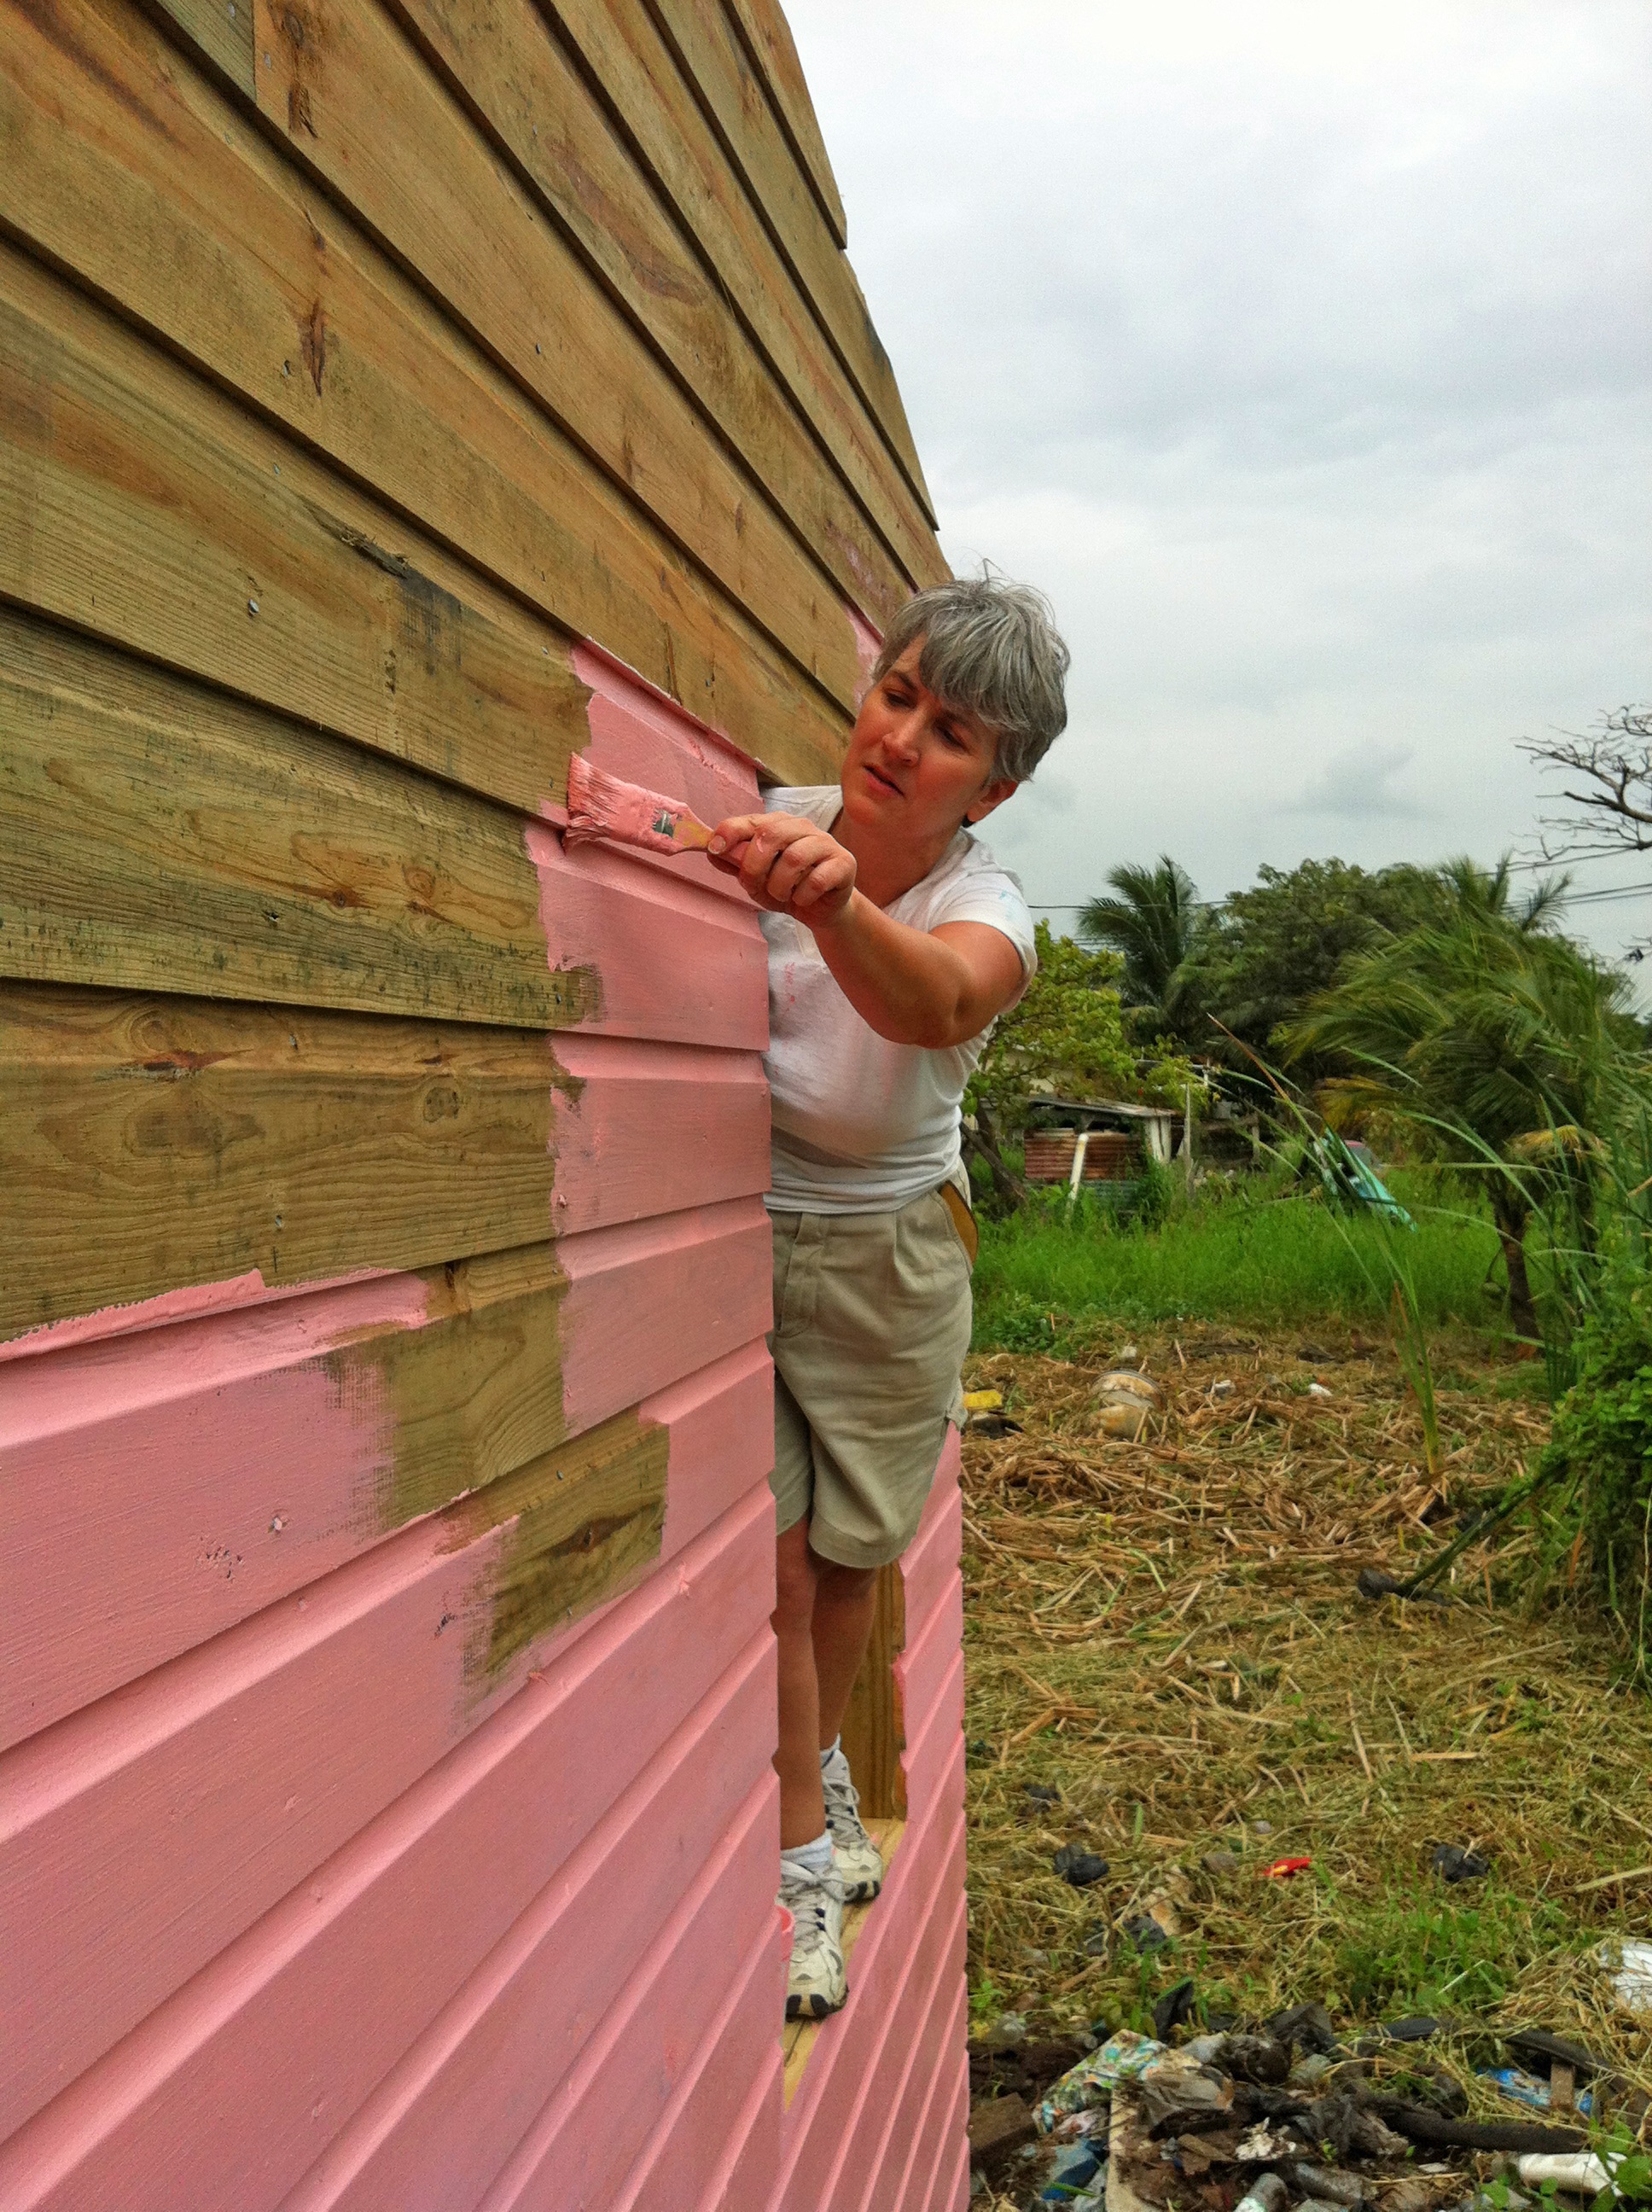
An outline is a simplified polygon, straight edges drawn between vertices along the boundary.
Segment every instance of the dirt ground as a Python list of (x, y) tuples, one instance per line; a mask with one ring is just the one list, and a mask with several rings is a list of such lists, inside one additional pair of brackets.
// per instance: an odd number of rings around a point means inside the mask
[[(1149, 2027), (1157, 1996), (1189, 1976), (1203, 2010), (1253, 2019), (1318, 1999), (1340, 2026), (1426, 2011), (1443, 2022), (1430, 2051), (1463, 2080), (1475, 2112), (1511, 2112), (1478, 2069), (1502, 2060), (1498, 2031), (1536, 2024), (1574, 2039), (1652, 2090), (1652, 2037), (1619, 2006), (1593, 1952), (1610, 1933), (1652, 1936), (1652, 1702), (1616, 1681), (1617, 1650), (1579, 1598), (1532, 1613), (1518, 1589), (1528, 1536), (1466, 1554), (1443, 1606), (1357, 1595), (1359, 1568), (1412, 1566), (1534, 1454), (1546, 1428), (1534, 1376), (1467, 1339), (1437, 1353), (1445, 1462), (1438, 1489), (1423, 1472), (1422, 1432), (1389, 1346), (1341, 1331), (1268, 1335), (1198, 1328), (1105, 1340), (1083, 1364), (1003, 1353), (971, 1361), (968, 1386), (999, 1389), (1021, 1432), (964, 1440), (972, 1999), (978, 2027), (1008, 2008), (1049, 2027)], [(1163, 1406), (1139, 1442), (1103, 1437), (1093, 1387), (1107, 1368), (1141, 1364), (1161, 1387)], [(1051, 1869), (1057, 1848), (1075, 1842), (1107, 1859), (1105, 1877), (1075, 1889)], [(1430, 1866), (1441, 1843), (1484, 1853), (1490, 1874), (1449, 1886)], [(1160, 1948), (1141, 1948), (1144, 1916), (1171, 1933)], [(1312, 1863), (1293, 1876), (1266, 1872), (1291, 1857)]]

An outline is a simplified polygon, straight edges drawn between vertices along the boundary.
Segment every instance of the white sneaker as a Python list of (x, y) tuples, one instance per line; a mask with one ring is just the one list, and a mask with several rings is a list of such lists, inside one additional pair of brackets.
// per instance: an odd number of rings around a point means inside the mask
[(786, 2006), (787, 2019), (821, 2020), (843, 2005), (848, 1992), (841, 1945), (841, 1923), (844, 1898), (843, 1883), (835, 1867), (820, 1875), (783, 1863), (779, 1902), (791, 1913), (794, 1924)]
[(841, 1752), (821, 1770), (827, 1822), (834, 1843), (836, 1865), (842, 1881), (846, 1903), (868, 1903), (880, 1893), (884, 1871), (879, 1847), (865, 1828), (858, 1812), (858, 1793), (851, 1779), (847, 1759)]

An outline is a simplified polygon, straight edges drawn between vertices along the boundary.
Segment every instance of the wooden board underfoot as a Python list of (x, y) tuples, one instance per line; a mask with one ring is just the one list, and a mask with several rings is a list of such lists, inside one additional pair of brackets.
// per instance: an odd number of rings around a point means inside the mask
[[(794, 2021), (787, 2023), (782, 2035), (784, 2100), (788, 2107), (800, 2083), (819, 2038), (832, 2032), (833, 2018), (822, 2021)], [(865, 1823), (867, 1831), (878, 1844), (885, 1869), (885, 1881), (906, 1829), (905, 1820), (870, 1817)], [(846, 1908), (842, 1923), (842, 1948), (847, 1966), (852, 1965), (853, 1953), (870, 1914), (877, 1909), (878, 1899)]]

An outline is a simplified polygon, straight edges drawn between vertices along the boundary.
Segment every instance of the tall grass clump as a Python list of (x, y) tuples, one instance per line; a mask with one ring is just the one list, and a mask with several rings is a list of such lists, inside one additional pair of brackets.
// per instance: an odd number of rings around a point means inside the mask
[[(1317, 1194), (1240, 1188), (1200, 1191), (1155, 1228), (1114, 1222), (1084, 1207), (1069, 1228), (1056, 1211), (1032, 1206), (1003, 1223), (985, 1224), (975, 1280), (977, 1349), (1047, 1350), (1093, 1334), (1097, 1325), (1200, 1320), (1262, 1327), (1304, 1325), (1331, 1317), (1386, 1328), (1394, 1278), (1384, 1258), (1391, 1234), (1375, 1220), (1335, 1217)], [(1484, 1284), (1499, 1249), (1491, 1223), (1455, 1214), (1423, 1220), (1406, 1242), (1411, 1291), (1419, 1319), (1430, 1327), (1485, 1321)]]

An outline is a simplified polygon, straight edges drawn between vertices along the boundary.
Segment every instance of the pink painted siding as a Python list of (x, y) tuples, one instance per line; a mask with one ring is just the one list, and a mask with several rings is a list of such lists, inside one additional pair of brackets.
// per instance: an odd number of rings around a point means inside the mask
[(908, 1825), (883, 1895), (867, 1920), (853, 1955), (849, 2004), (817, 2040), (804, 2079), (785, 2117), (781, 2160), (771, 2212), (957, 2212), (968, 2200), (964, 1954), (963, 1676), (958, 1632), (962, 1601), (957, 1438), (951, 1431), (920, 1533), (902, 1565), (907, 1618), (907, 1650), (896, 1664), (904, 1705)]
[[(538, 1251), (271, 1292), (256, 1279), (179, 1291), (20, 1339), (0, 1364), (7, 1607), (0, 1616), (0, 1884), (10, 1938), (0, 1956), (0, 2008), (14, 2027), (0, 2103), (0, 2202), (19, 2212), (566, 2210), (793, 2212), (957, 2206), (962, 2186), (963, 1840), (956, 1443), (906, 1566), (908, 1832), (855, 1960), (855, 1993), (783, 2112), (779, 2035), (786, 1942), (775, 1906), (769, 1312), (763, 969), (755, 924), (714, 876), (688, 881), (626, 854), (564, 854), (550, 824), (530, 829), (551, 958), (616, 976), (601, 1021), (556, 1036), (554, 1218)], [(489, 1672), (475, 1659), (514, 1526), (466, 1522), (462, 1497), (632, 1413), (665, 1440), (665, 1510), (656, 1561), (582, 1619), (547, 1629)], [(711, 811), (751, 802), (750, 771), (729, 749), (598, 655), (586, 654), (595, 753), (620, 772), (675, 784)], [(426, 1353), (473, 1378), (459, 1409), (431, 1410), (416, 1383)]]

